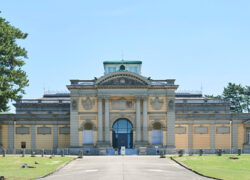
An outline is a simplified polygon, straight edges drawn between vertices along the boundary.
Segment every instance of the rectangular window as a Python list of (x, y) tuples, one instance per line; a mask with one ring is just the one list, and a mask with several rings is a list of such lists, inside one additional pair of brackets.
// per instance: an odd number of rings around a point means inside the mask
[(21, 142), (21, 147), (22, 149), (26, 149), (26, 142)]
[(129, 68), (131, 72), (138, 73), (138, 68), (136, 67), (131, 67)]
[(114, 67), (108, 67), (108, 72), (111, 73), (116, 71), (116, 68)]

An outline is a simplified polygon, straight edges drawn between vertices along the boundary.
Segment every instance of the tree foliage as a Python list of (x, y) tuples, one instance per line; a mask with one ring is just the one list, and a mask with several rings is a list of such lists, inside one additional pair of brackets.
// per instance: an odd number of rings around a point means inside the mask
[(223, 99), (227, 101), (230, 101), (231, 105), (230, 108), (231, 112), (243, 112), (250, 113), (250, 86), (246, 86), (244, 87), (241, 85), (240, 84), (238, 85), (234, 83), (229, 83), (227, 87), (224, 88), (222, 95), (215, 96), (211, 95), (206, 95), (205, 97), (217, 99)]
[(28, 85), (28, 81), (26, 73), (22, 69), (22, 67), (25, 63), (23, 58), (27, 58), (27, 51), (16, 43), (16, 40), (20, 39), (24, 39), (27, 37), (27, 33), (24, 33), (20, 30), (10, 25), (4, 18), (0, 17), (0, 112), (9, 110), (8, 103), (11, 100), (18, 101), (16, 100), (20, 99), (25, 92), (24, 89)]

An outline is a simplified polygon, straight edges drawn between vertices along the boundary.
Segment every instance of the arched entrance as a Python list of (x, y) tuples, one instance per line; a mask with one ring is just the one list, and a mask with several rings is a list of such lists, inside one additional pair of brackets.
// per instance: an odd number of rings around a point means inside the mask
[(119, 120), (115, 121), (112, 127), (113, 128), (113, 132), (112, 137), (113, 147), (116, 148), (120, 149), (122, 147), (120, 146), (125, 146), (127, 148), (132, 148), (133, 146), (133, 128), (132, 124), (129, 120), (125, 119), (117, 119)]

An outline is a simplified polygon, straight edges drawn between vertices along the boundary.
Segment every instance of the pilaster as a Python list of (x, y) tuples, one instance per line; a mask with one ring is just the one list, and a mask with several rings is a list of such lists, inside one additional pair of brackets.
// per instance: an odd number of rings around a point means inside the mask
[(175, 147), (175, 106), (174, 97), (173, 99), (169, 99), (168, 101), (167, 116), (167, 148), (172, 149), (176, 148)]
[(53, 128), (53, 149), (57, 149), (58, 145), (58, 125), (54, 125)]
[(78, 147), (79, 145), (79, 135), (78, 130), (79, 126), (78, 117), (78, 99), (74, 98), (72, 99), (71, 100), (71, 104), (70, 121), (70, 146), (73, 147)]
[(99, 142), (103, 141), (103, 120), (102, 122), (103, 118), (102, 103), (102, 98), (98, 98), (98, 140)]
[(211, 150), (215, 149), (215, 126), (213, 122), (210, 126), (210, 148)]
[(232, 129), (231, 127), (232, 131), (231, 134), (232, 132), (232, 147), (231, 147), (233, 151), (233, 152), (237, 152), (238, 146), (238, 124), (233, 122), (232, 123)]
[(8, 126), (8, 149), (12, 151), (15, 149), (14, 136), (14, 124), (15, 123), (11, 122), (10, 123)]
[(145, 96), (143, 99), (143, 141), (146, 143), (148, 143), (148, 118), (147, 105), (148, 101), (147, 103), (147, 99)]
[(107, 96), (105, 99), (105, 142), (109, 144), (110, 144), (110, 134), (109, 130), (110, 132), (110, 128), (109, 121), (110, 121), (109, 116), (109, 99)]
[(31, 148), (32, 150), (36, 149), (36, 129), (35, 125), (31, 125)]
[(141, 122), (141, 116), (140, 118), (141, 113), (140, 106), (140, 97), (137, 97), (136, 100), (136, 143), (139, 143), (141, 140), (141, 124), (140, 120)]
[(189, 151), (192, 151), (193, 147), (193, 124), (189, 124), (188, 127), (188, 147)]

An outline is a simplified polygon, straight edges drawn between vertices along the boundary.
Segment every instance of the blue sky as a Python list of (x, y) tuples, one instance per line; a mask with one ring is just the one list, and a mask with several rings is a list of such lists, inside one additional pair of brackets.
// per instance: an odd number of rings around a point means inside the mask
[(132, 0), (121, 1), (113, 0), (70, 1), (48, 0), (39, 1), (25, 0), (9, 0), (0, 2), (1, 16), (5, 18), (14, 26), (29, 34), (27, 40), (17, 42), (28, 50), (28, 58), (24, 69), (27, 73), (31, 84), (26, 89), (26, 94), (23, 98), (37, 98), (42, 96), (44, 90), (65, 90), (70, 79), (91, 79), (103, 75), (102, 61), (107, 60), (121, 60), (122, 50), (126, 60), (143, 60), (142, 72), (143, 76), (149, 76), (154, 79), (160, 79), (175, 78), (180, 90), (200, 90), (202, 85), (204, 94), (220, 94), (228, 82), (240, 83), (244, 85), (250, 85), (250, 0), (232, 0), (180, 0), (172, 1), (164, 0), (160, 1)]

